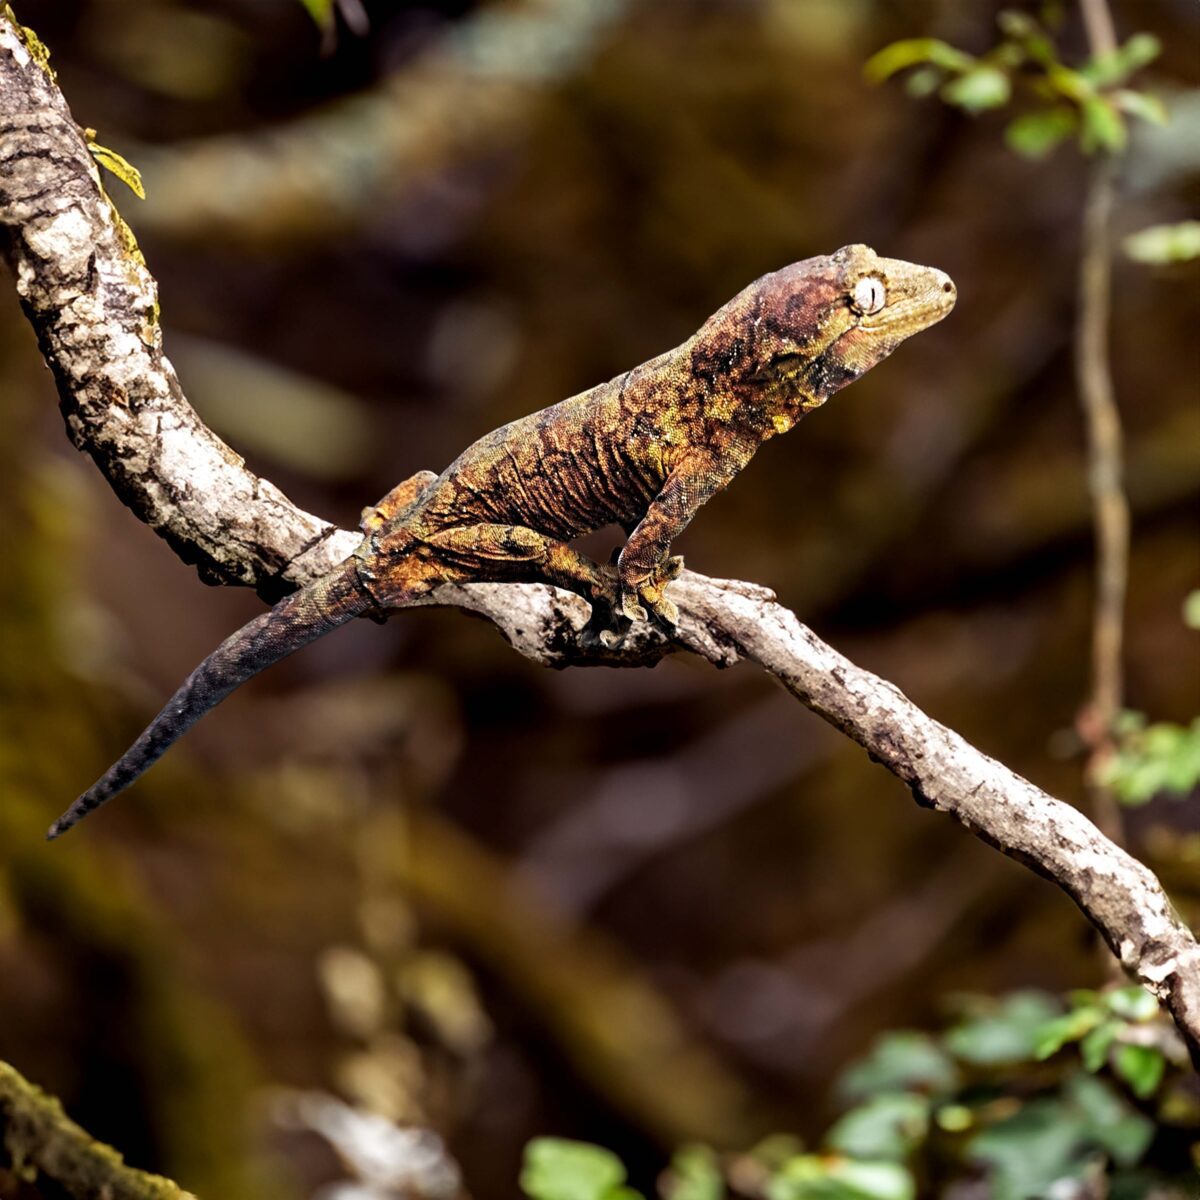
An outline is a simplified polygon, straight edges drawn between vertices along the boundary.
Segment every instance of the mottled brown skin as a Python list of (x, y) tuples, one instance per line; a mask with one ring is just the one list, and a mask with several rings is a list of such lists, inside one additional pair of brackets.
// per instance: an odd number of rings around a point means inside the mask
[[(683, 567), (669, 549), (700, 507), (747, 465), (757, 449), (890, 354), (903, 340), (945, 317), (955, 302), (954, 284), (940, 271), (878, 256), (866, 246), (856, 245), (764, 275), (713, 315), (689, 341), (615, 379), (489, 433), (464, 451), (440, 476), (426, 470), (405, 481), (363, 514), (364, 542), (338, 571), (284, 600), (234, 634), (194, 672), (129, 751), (53, 825), (53, 838), (132, 782), (203, 714), (255, 673), (353, 617), (395, 610), (445, 582), (541, 581), (579, 592), (594, 604), (590, 634), (613, 643), (633, 621), (651, 618), (672, 627), (679, 615), (665, 588)], [(570, 546), (571, 539), (613, 523), (628, 534), (615, 566), (598, 564)]]

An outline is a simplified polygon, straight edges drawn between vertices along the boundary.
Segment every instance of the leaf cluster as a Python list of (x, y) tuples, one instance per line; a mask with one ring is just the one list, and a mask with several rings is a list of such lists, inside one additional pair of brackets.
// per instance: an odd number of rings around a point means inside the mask
[[(906, 1200), (978, 1181), (995, 1200), (1091, 1194), (1164, 1200), (1187, 1195), (1183, 1182), (1200, 1162), (1187, 1163), (1185, 1145), (1200, 1157), (1200, 1103), (1179, 1037), (1150, 994), (1135, 986), (1073, 992), (1065, 1001), (1043, 992), (1024, 991), (997, 998), (961, 997), (956, 1018), (938, 1035), (909, 1031), (890, 1031), (842, 1075), (837, 1090), (847, 1108), (812, 1152), (789, 1135), (775, 1135), (744, 1154), (722, 1155), (703, 1145), (682, 1148), (658, 1183), (660, 1200)], [(624, 1165), (610, 1150), (560, 1139), (536, 1139), (528, 1148), (520, 1186), (531, 1200), (645, 1200), (629, 1186)]]
[(1167, 113), (1158, 97), (1126, 85), (1130, 77), (1158, 57), (1162, 46), (1152, 34), (1136, 33), (1112, 52), (1095, 55), (1075, 67), (1064, 63), (1055, 36), (1053, 9), (1044, 13), (1041, 20), (1025, 12), (1004, 9), (996, 18), (1002, 38), (985, 53), (977, 57), (936, 38), (904, 39), (884, 47), (868, 60), (863, 70), (869, 82), (880, 83), (900, 72), (914, 67), (907, 80), (908, 91), (917, 97), (936, 93), (942, 101), (972, 115), (1009, 105), (1019, 84), (1034, 105), (1008, 122), (1005, 138), (1012, 150), (1029, 158), (1043, 158), (1066, 138), (1075, 135), (1084, 154), (1117, 153), (1126, 148), (1129, 118), (1163, 124)]
[[(1141, 712), (1127, 711), (1122, 713), (1117, 724), (1115, 753), (1099, 765), (1096, 773), (1099, 784), (1111, 789), (1121, 803), (1130, 806), (1140, 806), (1161, 795), (1184, 799), (1200, 787), (1200, 716), (1186, 726), (1168, 722), (1150, 723)], [(1130, 238), (1142, 247), (1144, 261), (1179, 261), (1179, 253), (1168, 253), (1158, 258), (1145, 258), (1151, 252), (1150, 236), (1167, 227), (1153, 227)], [(1184, 605), (1184, 620), (1192, 629), (1200, 629), (1200, 591), (1190, 593)], [(1197, 234), (1195, 252), (1200, 256), (1200, 222), (1193, 222)]]

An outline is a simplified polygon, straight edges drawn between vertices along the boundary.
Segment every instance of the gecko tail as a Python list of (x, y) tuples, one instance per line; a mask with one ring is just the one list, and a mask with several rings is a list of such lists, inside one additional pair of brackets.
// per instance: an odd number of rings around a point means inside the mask
[(373, 605), (358, 580), (355, 560), (350, 560), (327, 576), (289, 596), (230, 636), (192, 672), (164, 707), (121, 758), (52, 825), (46, 837), (52, 841), (134, 782), (178, 739), (204, 715), (251, 677), (317, 638), (367, 611)]

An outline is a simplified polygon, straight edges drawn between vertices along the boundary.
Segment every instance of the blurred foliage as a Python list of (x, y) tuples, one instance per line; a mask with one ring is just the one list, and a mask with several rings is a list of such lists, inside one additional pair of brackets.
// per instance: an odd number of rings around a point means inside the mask
[(1122, 86), (1136, 72), (1155, 60), (1162, 50), (1159, 40), (1148, 32), (1136, 33), (1112, 52), (1095, 55), (1074, 68), (1064, 63), (1053, 33), (1062, 25), (1062, 4), (1043, 4), (1041, 20), (1024, 11), (1005, 9), (996, 18), (1003, 38), (982, 56), (972, 56), (934, 37), (909, 39), (887, 45), (865, 64), (866, 79), (878, 83), (905, 69), (919, 67), (906, 81), (910, 95), (923, 96), (936, 92), (944, 102), (972, 114), (1007, 105), (1018, 82), (1035, 100), (1038, 107), (1011, 120), (1004, 134), (1010, 147), (1026, 157), (1041, 158), (1074, 133), (1084, 154), (1122, 151), (1128, 142), (1127, 117), (1161, 124), (1166, 121), (1166, 109), (1156, 95)]
[[(797, 1140), (779, 1134), (744, 1154), (719, 1154), (702, 1146), (681, 1150), (660, 1180), (661, 1200), (720, 1200), (724, 1197), (761, 1197), (765, 1200), (913, 1200), (917, 1196), (950, 1196), (973, 1180), (986, 1179), (988, 1200), (1036, 1200), (1103, 1195), (1135, 1200), (1185, 1200), (1200, 1163), (1200, 1080), (1190, 1068), (1181, 1039), (1152, 996), (1137, 986), (1073, 992), (1065, 1001), (1043, 992), (1020, 992), (997, 998), (965, 996), (956, 1001), (960, 1016), (939, 1036), (901, 1030), (882, 1035), (865, 1059), (846, 1068), (838, 1088), (852, 1106), (828, 1129), (817, 1152), (805, 1152)], [(624, 1168), (615, 1156), (595, 1146), (540, 1138), (529, 1145), (521, 1185), (531, 1200), (613, 1200), (627, 1196)]]
[(1186, 221), (1177, 223), (1152, 226), (1126, 237), (1123, 244), (1126, 254), (1135, 261), (1153, 265), (1188, 262), (1200, 256), (1200, 221)]
[[(1112, 789), (1122, 803), (1131, 806), (1143, 805), (1160, 795), (1183, 799), (1195, 793), (1200, 784), (1200, 716), (1187, 726), (1166, 722), (1149, 724), (1143, 713), (1128, 711), (1122, 714), (1117, 726), (1115, 753), (1098, 767), (1099, 782)], [(1184, 621), (1192, 630), (1200, 630), (1200, 590), (1189, 593), (1183, 608)]]

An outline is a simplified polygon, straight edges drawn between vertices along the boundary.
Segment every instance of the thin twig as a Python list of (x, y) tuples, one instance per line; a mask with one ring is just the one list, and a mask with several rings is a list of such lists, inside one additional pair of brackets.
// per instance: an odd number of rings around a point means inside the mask
[[(1114, 752), (1114, 726), (1123, 705), (1123, 624), (1128, 572), (1130, 515), (1123, 480), (1123, 438), (1109, 362), (1108, 341), (1111, 295), (1111, 225), (1116, 196), (1116, 168), (1114, 160), (1103, 157), (1092, 166), (1083, 214), (1075, 344), (1077, 386), (1086, 426), (1089, 490), (1092, 502), (1096, 549), (1096, 576), (1093, 612), (1091, 691), (1079, 725), (1090, 751), (1087, 769), (1092, 809), (1101, 828), (1115, 841), (1123, 841), (1123, 817), (1112, 791), (1095, 781), (1098, 767)], [(1115, 33), (1105, 0), (1081, 0), (1092, 55), (1115, 48)]]

